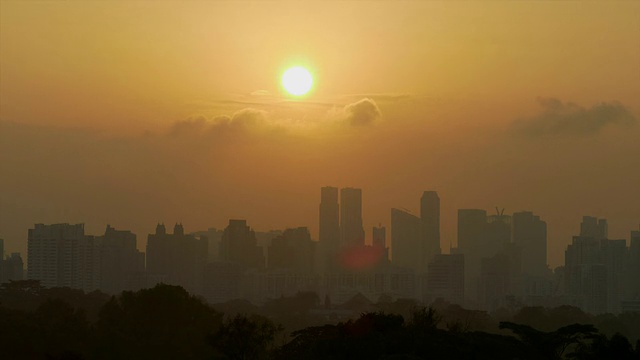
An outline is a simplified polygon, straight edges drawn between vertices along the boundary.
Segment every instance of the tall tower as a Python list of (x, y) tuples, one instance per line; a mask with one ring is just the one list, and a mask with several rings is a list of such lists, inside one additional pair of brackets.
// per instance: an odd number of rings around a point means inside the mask
[(475, 209), (458, 209), (458, 247), (464, 254), (469, 253), (482, 247), (487, 225), (487, 214), (485, 210)]
[(487, 219), (487, 214), (485, 210), (475, 209), (458, 209), (458, 252), (464, 254), (465, 262), (465, 298), (470, 299), (477, 299), (478, 294), (481, 265), (481, 258), (488, 257), (494, 256), (485, 247), (488, 226)]
[(237, 263), (247, 268), (251, 268), (260, 269), (264, 268), (265, 264), (264, 256), (262, 248), (257, 245), (257, 240), (254, 231), (247, 225), (246, 220), (238, 220), (230, 219), (229, 224), (224, 230), (221, 242), (221, 257), (223, 261)]
[(94, 269), (88, 266), (94, 259), (94, 243), (88, 239), (84, 232), (84, 224), (71, 225), (66, 223), (49, 225), (35, 224), (33, 228), (28, 230), (28, 279), (40, 280), (42, 285), (46, 287), (69, 287), (79, 289), (96, 290), (83, 282), (85, 276), (94, 275)]
[(341, 247), (364, 245), (364, 232), (362, 218), (362, 193), (361, 189), (349, 188), (343, 188), (340, 192), (340, 220), (341, 242)]
[(425, 191), (421, 197), (420, 206), (420, 215), (423, 225), (423, 233), (425, 257), (425, 261), (430, 261), (433, 256), (441, 253), (440, 244), (440, 200), (436, 191)]
[(377, 247), (379, 249), (383, 250), (384, 254), (384, 261), (387, 262), (389, 261), (389, 254), (388, 248), (386, 245), (386, 228), (381, 225), (378, 227), (373, 226), (372, 233), (372, 243), (373, 247)]
[(391, 230), (392, 252), (392, 263), (402, 267), (411, 269), (417, 273), (423, 273), (427, 266), (422, 249), (422, 223), (421, 219), (406, 211), (394, 208), (391, 208)]
[(325, 250), (330, 250), (337, 251), (340, 240), (340, 223), (338, 197), (338, 189), (334, 187), (321, 187), (321, 201), (319, 207), (319, 241)]
[(580, 226), (580, 237), (590, 237), (599, 240), (608, 239), (608, 227), (606, 219), (598, 219), (595, 217), (587, 216), (583, 216), (583, 220)]
[(529, 275), (542, 276), (546, 275), (547, 265), (547, 229), (546, 222), (542, 221), (539, 216), (535, 216), (532, 212), (526, 211), (513, 213), (512, 222), (513, 242), (517, 245), (524, 256), (522, 256), (522, 272)]

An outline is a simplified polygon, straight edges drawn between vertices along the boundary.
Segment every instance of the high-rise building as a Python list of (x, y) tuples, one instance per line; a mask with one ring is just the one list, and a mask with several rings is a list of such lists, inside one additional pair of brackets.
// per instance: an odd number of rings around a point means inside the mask
[(11, 255), (6, 257), (6, 259), (0, 261), (0, 284), (6, 283), (9, 281), (16, 281), (23, 280), (23, 276), (24, 268), (22, 257), (19, 253), (11, 253)]
[(107, 225), (104, 235), (100, 237), (101, 243), (101, 281), (100, 290), (109, 294), (117, 294), (124, 290), (136, 290), (143, 286), (142, 280), (145, 269), (145, 254), (138, 251), (136, 235), (130, 231), (122, 230), (117, 230), (109, 225)]
[(630, 242), (626, 274), (626, 283), (624, 295), (624, 298), (628, 300), (640, 299), (640, 282), (637, 277), (640, 272), (640, 226), (638, 231), (631, 231), (630, 238)]
[(394, 265), (410, 269), (417, 273), (421, 273), (425, 272), (427, 265), (427, 260), (425, 256), (423, 237), (423, 223), (421, 219), (407, 211), (391, 208), (391, 220), (392, 262)]
[(580, 226), (580, 237), (587, 237), (595, 239), (608, 239), (608, 227), (606, 219), (599, 219), (595, 217), (587, 216), (583, 216), (583, 220)]
[(504, 208), (502, 211), (498, 211), (496, 215), (489, 215), (486, 219), (487, 225), (483, 243), (484, 257), (491, 257), (503, 250), (505, 246), (511, 243), (512, 232), (511, 225), (511, 216), (507, 215), (504, 215)]
[(319, 263), (320, 267), (323, 272), (331, 272), (337, 270), (338, 266), (338, 253), (340, 246), (340, 215), (338, 199), (338, 188), (328, 186), (321, 188), (321, 201), (319, 207), (319, 238), (320, 254)]
[(487, 221), (487, 214), (485, 210), (475, 209), (458, 209), (458, 250), (465, 252), (471, 252), (482, 247), (486, 233)]
[[(565, 290), (583, 310), (594, 314), (598, 314), (606, 312), (619, 313), (621, 309), (621, 301), (623, 297), (624, 275), (628, 252), (625, 240), (611, 240), (598, 238), (603, 234), (601, 225), (595, 232), (583, 231), (585, 226), (581, 226), (581, 232), (594, 236), (574, 236), (572, 242), (565, 251)], [(598, 225), (607, 222), (598, 221)], [(593, 219), (586, 222), (593, 224)]]
[(425, 259), (430, 260), (435, 255), (441, 253), (440, 242), (440, 200), (436, 191), (424, 191), (420, 201), (420, 217), (423, 223), (423, 231), (424, 243), (423, 247), (425, 252)]
[(507, 255), (500, 253), (490, 257), (485, 257), (481, 259), (481, 266), (479, 282), (479, 291), (478, 302), (482, 310), (489, 311), (494, 311), (506, 305), (507, 295), (512, 294), (511, 283), (511, 277), (510, 262)]
[(340, 240), (340, 218), (338, 198), (338, 189), (334, 187), (321, 187), (321, 201), (319, 207), (319, 240), (321, 244), (330, 244), (337, 248)]
[(161, 282), (181, 286), (193, 293), (202, 293), (203, 273), (208, 251), (208, 239), (203, 236), (199, 238), (185, 234), (182, 224), (175, 224), (173, 234), (167, 234), (164, 224), (158, 224), (155, 234), (148, 234), (146, 257), (146, 265), (148, 284), (149, 287)]
[(380, 225), (379, 227), (373, 227), (372, 232), (372, 245), (375, 246), (383, 248), (387, 247), (386, 246), (386, 229), (385, 227)]
[(220, 244), (223, 232), (223, 231), (212, 227), (205, 231), (198, 231), (190, 233), (190, 235), (200, 238), (206, 237), (208, 240), (208, 249), (207, 260), (208, 262), (219, 261), (220, 259)]
[(591, 237), (574, 236), (572, 242), (565, 251), (565, 268), (564, 272), (565, 290), (572, 302), (580, 307), (585, 311), (594, 314), (599, 314), (607, 312), (608, 305), (607, 300), (607, 270), (601, 259), (601, 241)]
[(377, 227), (374, 226), (372, 230), (372, 246), (377, 249), (382, 250), (384, 254), (382, 258), (385, 264), (389, 261), (389, 250), (386, 244), (386, 228), (381, 225)]
[(297, 273), (311, 273), (314, 271), (315, 249), (315, 242), (311, 238), (308, 228), (304, 227), (290, 229), (286, 229), (283, 234), (273, 239), (268, 249), (268, 269), (287, 269)]
[(221, 243), (221, 260), (227, 262), (236, 263), (246, 268), (263, 269), (266, 265), (262, 248), (258, 246), (255, 232), (247, 225), (246, 220), (235, 220), (231, 219), (224, 231)]
[(41, 280), (41, 285), (48, 287), (68, 287), (92, 291), (98, 288), (100, 274), (96, 273), (99, 269), (99, 250), (99, 241), (91, 237), (84, 236), (84, 224), (78, 224), (72, 225), (64, 223), (51, 225), (37, 224), (28, 231), (28, 279)]
[(458, 231), (457, 243), (458, 241), (457, 253), (465, 254), (465, 298), (469, 300), (478, 298), (478, 293), (481, 259), (488, 256), (486, 250), (483, 245), (485, 243), (487, 234), (487, 215), (485, 210), (475, 209), (458, 209), (458, 221), (457, 225)]
[(446, 301), (460, 305), (464, 304), (464, 255), (460, 254), (437, 254), (428, 262), (427, 281), (427, 287), (426, 292), (427, 298), (434, 300), (440, 298)]
[(547, 261), (547, 227), (546, 222), (542, 221), (539, 216), (535, 216), (532, 212), (526, 211), (514, 213), (512, 219), (512, 231), (513, 241), (525, 256), (521, 256), (521, 269), (522, 273), (534, 276), (544, 276), (548, 274)]
[(363, 227), (362, 212), (362, 190), (354, 188), (344, 188), (340, 190), (340, 215), (341, 247), (363, 246), (365, 236)]

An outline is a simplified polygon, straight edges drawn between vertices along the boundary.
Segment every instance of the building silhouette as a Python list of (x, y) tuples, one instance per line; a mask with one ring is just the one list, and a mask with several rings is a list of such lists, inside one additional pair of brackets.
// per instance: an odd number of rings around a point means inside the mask
[(185, 234), (182, 224), (176, 223), (172, 234), (167, 233), (164, 224), (158, 224), (155, 233), (148, 235), (146, 256), (147, 286), (153, 286), (158, 283), (164, 283), (181, 286), (191, 292), (201, 293), (204, 268), (206, 264), (208, 241), (205, 237), (196, 238), (195, 236)]
[(436, 254), (428, 263), (426, 293), (425, 298), (431, 300), (442, 299), (448, 302), (461, 305), (464, 304), (464, 255), (460, 254)]
[[(0, 257), (0, 284), (6, 283), (10, 281), (16, 281), (23, 280), (24, 267), (23, 260), (20, 253), (12, 253), (5, 258), (4, 256)], [(0, 239), (0, 254), (4, 254), (2, 238)]]
[(436, 191), (424, 191), (420, 201), (420, 217), (423, 223), (423, 248), (425, 253), (424, 256), (427, 261), (431, 259), (434, 256), (441, 253), (440, 242), (440, 199)]
[(210, 262), (216, 261), (220, 261), (220, 245), (223, 233), (224, 232), (213, 227), (208, 229), (205, 231), (199, 231), (193, 232), (189, 234), (198, 238), (205, 237), (208, 239), (208, 246), (207, 261)]
[(528, 211), (514, 213), (512, 217), (512, 229), (513, 243), (517, 245), (522, 253), (527, 255), (521, 257), (522, 261), (521, 269), (522, 273), (534, 276), (548, 276), (547, 257), (547, 227), (546, 222), (542, 221), (539, 217)]
[(265, 268), (265, 260), (262, 248), (258, 246), (255, 232), (247, 225), (246, 220), (234, 220), (232, 219), (224, 230), (221, 242), (221, 246), (220, 250), (221, 260), (225, 262), (229, 262), (238, 264), (246, 268), (261, 269)]
[(624, 296), (625, 300), (630, 301), (636, 301), (638, 304), (638, 308), (640, 308), (640, 282), (637, 277), (640, 272), (640, 225), (638, 231), (631, 231), (630, 238), (630, 242), (626, 274), (626, 282)]
[(621, 312), (621, 303), (624, 296), (623, 288), (626, 276), (625, 272), (629, 250), (626, 246), (626, 240), (607, 240), (607, 220), (588, 216), (584, 216), (580, 228), (580, 236), (574, 236), (571, 243), (565, 251), (565, 290), (571, 301), (586, 311), (595, 314), (599, 314), (608, 312), (617, 313)]
[(511, 278), (512, 280), (511, 263), (509, 257), (503, 253), (498, 253), (491, 257), (485, 257), (481, 259), (481, 265), (479, 283), (479, 289), (478, 304), (480, 309), (487, 311), (494, 311), (506, 305), (507, 296), (513, 293)]
[(307, 227), (298, 227), (300, 228), (287, 229), (280, 235), (273, 239), (268, 250), (268, 269), (287, 269), (297, 273), (312, 273), (315, 269), (315, 243), (311, 238), (309, 231)]
[(384, 263), (389, 262), (389, 249), (386, 243), (386, 228), (380, 225), (377, 227), (373, 226), (372, 233), (372, 245), (374, 248), (381, 249), (384, 254), (382, 259)]
[(391, 230), (392, 252), (392, 263), (397, 266), (410, 269), (416, 273), (422, 273), (426, 271), (427, 261), (425, 258), (423, 230), (423, 223), (421, 219), (407, 211), (393, 208), (391, 210)]
[(354, 188), (344, 188), (340, 190), (340, 220), (341, 242), (340, 244), (342, 248), (356, 246), (363, 246), (365, 237), (362, 216), (362, 190)]
[(83, 251), (79, 248), (85, 246), (84, 224), (69, 225), (65, 223), (51, 225), (35, 224), (34, 228), (28, 230), (28, 279), (40, 280), (42, 286), (49, 287), (64, 287), (81, 288), (82, 284), (80, 279), (82, 268), (82, 257)]
[(608, 225), (606, 219), (599, 219), (595, 217), (587, 216), (583, 216), (583, 219), (580, 225), (580, 236), (589, 238), (598, 239), (608, 239)]
[(320, 262), (319, 266), (322, 271), (338, 271), (338, 254), (340, 246), (340, 213), (338, 199), (338, 188), (326, 186), (321, 188), (321, 201), (319, 207), (319, 228)]
[(465, 255), (465, 295), (467, 299), (477, 299), (478, 293), (479, 279), (481, 260), (487, 251), (483, 248), (487, 234), (487, 215), (485, 210), (475, 209), (458, 209), (457, 236), (457, 240), (458, 246), (456, 252), (461, 253)]
[(117, 294), (124, 290), (137, 290), (144, 286), (145, 258), (145, 254), (139, 251), (138, 252), (136, 235), (127, 230), (117, 230), (109, 225), (107, 225), (104, 235), (100, 237), (101, 247), (101, 256), (100, 271), (101, 275), (100, 290), (109, 294)]

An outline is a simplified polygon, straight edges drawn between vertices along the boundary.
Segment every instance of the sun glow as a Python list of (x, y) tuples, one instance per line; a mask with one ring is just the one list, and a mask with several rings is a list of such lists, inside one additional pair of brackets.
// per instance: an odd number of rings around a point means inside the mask
[(285, 90), (290, 94), (296, 96), (301, 96), (309, 92), (313, 84), (313, 79), (309, 71), (302, 67), (298, 66), (287, 69), (282, 76), (282, 84)]

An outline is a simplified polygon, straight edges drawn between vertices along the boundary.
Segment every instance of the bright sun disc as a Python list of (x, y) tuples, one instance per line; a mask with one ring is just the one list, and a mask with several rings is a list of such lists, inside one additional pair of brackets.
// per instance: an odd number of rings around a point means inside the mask
[(311, 89), (313, 82), (312, 76), (309, 71), (302, 67), (296, 66), (298, 67), (292, 67), (285, 71), (282, 77), (282, 84), (286, 91), (292, 95), (296, 96), (300, 96), (306, 94)]

